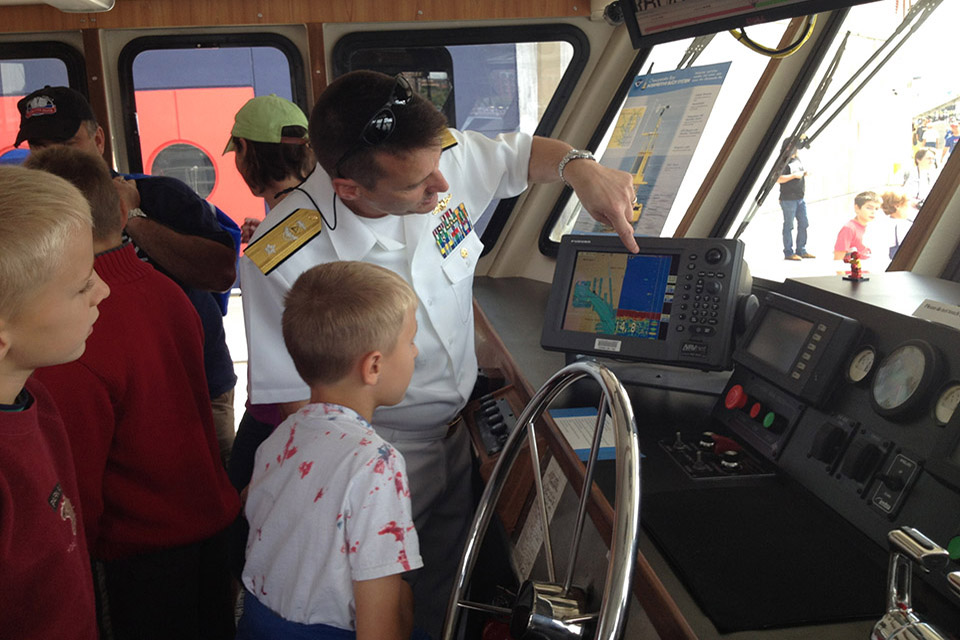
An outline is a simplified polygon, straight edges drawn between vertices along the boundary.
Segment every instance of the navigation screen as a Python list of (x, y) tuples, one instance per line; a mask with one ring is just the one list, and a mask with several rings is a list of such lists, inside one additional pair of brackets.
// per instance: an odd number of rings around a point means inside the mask
[(752, 355), (783, 373), (788, 373), (808, 338), (813, 322), (798, 317), (770, 307), (746, 349), (747, 353)]
[(581, 251), (577, 255), (572, 286), (567, 300), (562, 329), (569, 331), (666, 341), (670, 322), (670, 315), (677, 279), (678, 255), (637, 255), (622, 253)]

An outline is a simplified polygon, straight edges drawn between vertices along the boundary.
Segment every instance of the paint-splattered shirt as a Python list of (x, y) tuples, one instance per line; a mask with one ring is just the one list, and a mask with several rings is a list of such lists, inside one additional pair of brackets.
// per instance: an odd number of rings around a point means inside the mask
[(376, 434), (364, 418), (349, 408), (331, 404), (310, 404), (285, 420), (259, 448), (245, 509), (250, 526), (243, 585), (265, 605), (287, 620), (310, 624), (321, 623), (345, 629), (355, 629), (355, 609), (352, 582), (383, 577), (422, 567), (418, 542), (412, 519), (404, 458)]

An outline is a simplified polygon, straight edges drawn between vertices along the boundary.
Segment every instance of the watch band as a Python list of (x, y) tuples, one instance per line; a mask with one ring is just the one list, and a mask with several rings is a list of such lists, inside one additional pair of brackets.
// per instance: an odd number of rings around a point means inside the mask
[(128, 211), (128, 219), (135, 218), (148, 218), (147, 214), (143, 210), (138, 207), (136, 207)]
[(567, 186), (571, 186), (564, 176), (564, 171), (565, 167), (570, 161), (580, 159), (587, 159), (596, 161), (595, 156), (590, 151), (574, 149), (572, 149), (567, 152), (558, 165), (558, 173), (560, 178)]

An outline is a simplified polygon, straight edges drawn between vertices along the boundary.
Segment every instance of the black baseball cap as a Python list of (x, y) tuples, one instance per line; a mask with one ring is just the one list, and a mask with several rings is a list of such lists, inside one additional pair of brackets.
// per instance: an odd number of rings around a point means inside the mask
[(17, 104), (20, 115), (20, 128), (14, 146), (19, 146), (23, 141), (28, 139), (62, 142), (73, 138), (83, 121), (96, 119), (87, 98), (79, 92), (69, 87), (60, 86), (56, 87), (46, 86), (20, 99)]

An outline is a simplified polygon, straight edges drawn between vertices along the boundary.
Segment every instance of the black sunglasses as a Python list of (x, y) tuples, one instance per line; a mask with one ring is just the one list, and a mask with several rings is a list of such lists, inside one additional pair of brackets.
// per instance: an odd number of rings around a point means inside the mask
[(364, 126), (356, 143), (347, 150), (335, 164), (334, 171), (338, 177), (345, 177), (340, 173), (340, 168), (347, 158), (354, 154), (363, 147), (376, 147), (388, 139), (395, 129), (397, 118), (393, 108), (397, 106), (405, 106), (412, 100), (414, 93), (406, 78), (401, 74), (396, 74), (395, 83), (387, 100), (382, 107), (377, 110)]

